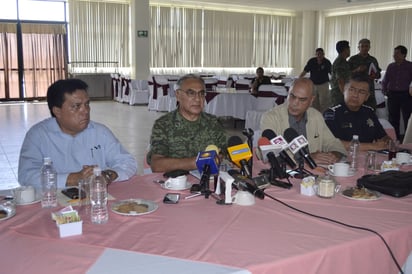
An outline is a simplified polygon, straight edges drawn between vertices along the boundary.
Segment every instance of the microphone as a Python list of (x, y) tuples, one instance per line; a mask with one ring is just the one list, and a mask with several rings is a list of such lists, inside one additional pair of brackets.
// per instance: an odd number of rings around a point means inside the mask
[(228, 140), (228, 146), (227, 150), (230, 158), (233, 163), (237, 166), (243, 170), (247, 177), (251, 178), (252, 174), (248, 164), (248, 161), (252, 158), (252, 154), (250, 149), (248, 145), (242, 142), (241, 138), (237, 136), (231, 136)]
[(275, 132), (273, 130), (269, 129), (265, 129), (262, 133), (262, 137), (267, 137), (265, 138), (269, 139), (272, 144), (278, 144), (282, 146), (282, 150), (279, 153), (279, 155), (284, 162), (285, 162), (293, 169), (297, 166), (294, 160), (290, 157), (286, 151), (284, 151), (288, 146), (288, 144), (285, 139), (281, 136), (277, 136)]
[(293, 152), (291, 153), (296, 154), (298, 152), (300, 156), (302, 156), (311, 168), (313, 169), (317, 167), (317, 165), (313, 159), (312, 159), (308, 150), (308, 142), (306, 138), (302, 135), (298, 135), (298, 134), (295, 129), (291, 128), (289, 128), (285, 130), (284, 135), (285, 139), (289, 142), (289, 149)]
[(280, 145), (272, 145), (268, 138), (264, 137), (260, 137), (258, 141), (258, 145), (259, 149), (261, 152), (263, 157), (263, 161), (269, 161), (271, 168), (269, 174), (269, 180), (272, 181), (276, 178), (284, 178), (288, 175), (286, 173), (279, 162), (275, 154), (276, 153), (277, 153), (282, 149)]
[(254, 181), (247, 177), (242, 175), (236, 170), (230, 170), (229, 169), (228, 174), (233, 177), (234, 181), (233, 183), (238, 189), (247, 191), (254, 195), (255, 196), (260, 199), (264, 199), (265, 194), (262, 189), (259, 189)]
[(204, 152), (199, 152), (196, 161), (196, 165), (200, 174), (201, 174), (200, 183), (202, 190), (205, 194), (205, 198), (209, 198), (208, 197), (210, 193), (209, 186), (209, 180), (211, 175), (217, 175), (219, 172), (219, 165), (218, 148), (214, 145), (208, 145)]

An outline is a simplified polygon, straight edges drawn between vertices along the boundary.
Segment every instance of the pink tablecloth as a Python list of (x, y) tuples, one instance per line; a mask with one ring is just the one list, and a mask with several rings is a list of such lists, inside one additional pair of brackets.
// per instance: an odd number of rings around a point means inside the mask
[[(213, 198), (200, 197), (187, 200), (183, 199), (177, 204), (162, 204), (163, 195), (168, 192), (152, 180), (161, 178), (160, 173), (134, 177), (129, 182), (111, 184), (109, 191), (116, 199), (141, 198), (155, 201), (159, 206), (158, 210), (150, 214), (136, 217), (123, 216), (110, 212), (109, 222), (104, 225), (92, 225), (88, 218), (84, 218), (83, 235), (63, 239), (59, 238), (57, 228), (50, 218), (51, 210), (41, 209), (39, 204), (18, 207), (16, 216), (0, 223), (0, 231), (2, 266), (9, 273), (21, 273), (29, 270), (34, 273), (41, 271), (67, 273), (84, 273), (96, 260), (106, 247), (237, 267), (247, 269), (254, 273), (397, 273), (397, 269), (383, 243), (377, 236), (368, 232), (352, 229), (304, 215), (269, 199), (257, 200), (254, 206), (246, 207), (231, 205), (217, 205)], [(379, 200), (367, 202), (350, 200), (339, 195), (332, 199), (300, 196), (298, 184), (291, 189), (271, 188), (265, 191), (278, 199), (302, 210), (341, 221), (352, 225), (365, 227), (378, 231), (386, 240), (402, 266), (412, 248), (412, 197), (396, 198), (384, 196)], [(345, 186), (354, 185), (357, 177), (347, 177), (340, 182)], [(195, 178), (191, 176), (190, 182), (196, 182)], [(182, 191), (183, 198), (189, 191)]]

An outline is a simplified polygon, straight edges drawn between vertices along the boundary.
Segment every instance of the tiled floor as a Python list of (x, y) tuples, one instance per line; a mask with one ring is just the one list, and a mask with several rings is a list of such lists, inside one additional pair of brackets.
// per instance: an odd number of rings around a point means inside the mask
[[(46, 102), (36, 102), (34, 103), (0, 103), (0, 189), (9, 189), (18, 186), (17, 177), (18, 161), (20, 148), (27, 130), (36, 123), (50, 116)], [(155, 112), (147, 110), (147, 106), (132, 106), (112, 101), (97, 101), (91, 103), (91, 119), (104, 124), (110, 128), (127, 150), (135, 156), (138, 162), (138, 173), (143, 174), (143, 160), (149, 141), (152, 126), (154, 121), (164, 113)], [(242, 136), (239, 130), (233, 128), (233, 120), (224, 120), (224, 124), (229, 136), (234, 135)], [(237, 123), (238, 129), (241, 125)]]

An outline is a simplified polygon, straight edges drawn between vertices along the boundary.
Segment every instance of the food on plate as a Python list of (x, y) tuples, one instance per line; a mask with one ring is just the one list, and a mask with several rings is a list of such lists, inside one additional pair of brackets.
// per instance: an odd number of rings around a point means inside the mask
[(377, 197), (377, 195), (373, 192), (368, 191), (366, 188), (353, 188), (351, 192), (350, 197), (358, 199), (376, 199)]
[(139, 204), (138, 202), (134, 201), (129, 201), (122, 203), (113, 208), (115, 210), (121, 213), (144, 213), (148, 211), (148, 205), (144, 204)]

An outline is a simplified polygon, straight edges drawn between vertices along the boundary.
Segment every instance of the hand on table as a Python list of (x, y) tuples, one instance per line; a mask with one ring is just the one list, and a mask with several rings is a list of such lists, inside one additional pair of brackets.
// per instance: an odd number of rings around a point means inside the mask
[(316, 153), (312, 153), (311, 156), (317, 165), (324, 165), (326, 166), (332, 164), (340, 160), (340, 156), (336, 155), (336, 153), (330, 152), (314, 152)]
[(80, 179), (86, 180), (87, 179), (91, 176), (93, 175), (93, 168), (96, 166), (92, 165), (88, 166), (89, 165), (84, 165), (82, 170), (78, 171), (80, 172), (70, 173), (69, 176), (67, 178), (66, 182), (66, 186), (77, 186)]

